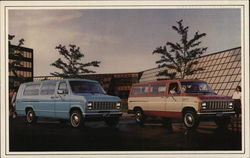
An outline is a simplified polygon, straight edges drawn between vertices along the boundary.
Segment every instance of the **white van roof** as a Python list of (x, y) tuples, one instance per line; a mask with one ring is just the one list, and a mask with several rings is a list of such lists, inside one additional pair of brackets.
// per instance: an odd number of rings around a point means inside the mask
[(98, 82), (94, 80), (83, 79), (69, 78), (68, 79), (64, 79), (50, 80), (46, 80), (38, 81), (30, 82), (22, 83), (26, 85), (27, 84), (40, 84), (46, 82), (53, 82), (68, 81), (81, 81), (94, 82)]

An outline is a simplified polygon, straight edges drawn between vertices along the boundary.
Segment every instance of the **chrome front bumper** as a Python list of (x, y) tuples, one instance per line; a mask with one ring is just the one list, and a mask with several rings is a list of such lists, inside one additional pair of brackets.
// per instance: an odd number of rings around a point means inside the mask
[(217, 111), (219, 112), (210, 112), (198, 113), (196, 114), (200, 117), (217, 117), (230, 116), (235, 114), (235, 111), (231, 111), (223, 112)]
[(114, 117), (118, 117), (122, 116), (123, 112), (115, 112), (105, 111), (101, 111), (99, 112), (84, 113), (82, 113), (82, 116), (85, 118), (99, 118)]

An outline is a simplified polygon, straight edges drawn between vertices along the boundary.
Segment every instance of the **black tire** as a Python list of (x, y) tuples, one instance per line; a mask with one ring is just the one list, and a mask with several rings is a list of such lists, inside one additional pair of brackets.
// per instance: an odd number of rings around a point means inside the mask
[(142, 125), (144, 124), (145, 118), (145, 117), (141, 109), (136, 109), (135, 112), (135, 120), (137, 124)]
[(81, 128), (79, 127), (83, 126), (83, 120), (81, 112), (78, 110), (73, 110), (70, 114), (70, 125), (74, 128)]
[(184, 112), (183, 117), (183, 122), (186, 128), (190, 130), (194, 130), (198, 127), (199, 123), (199, 120), (196, 113), (192, 110), (188, 110)]
[(37, 122), (37, 118), (33, 110), (33, 108), (32, 110), (31, 108), (27, 110), (26, 113), (26, 122), (29, 124), (33, 124)]
[(216, 117), (215, 122), (218, 128), (223, 129), (227, 129), (227, 128), (231, 121), (231, 118), (229, 117), (220, 117), (218, 118), (217, 119)]
[(110, 127), (116, 127), (118, 125), (120, 118), (118, 117), (109, 117), (105, 119), (105, 123)]

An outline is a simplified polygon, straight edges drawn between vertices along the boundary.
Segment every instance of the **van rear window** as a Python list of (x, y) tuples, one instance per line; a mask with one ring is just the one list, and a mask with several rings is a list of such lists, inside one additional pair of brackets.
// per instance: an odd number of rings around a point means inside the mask
[(39, 93), (40, 84), (36, 84), (32, 85), (27, 85), (25, 89), (23, 94), (26, 95), (38, 95)]
[(134, 86), (131, 93), (133, 95), (142, 95), (148, 93), (149, 89), (147, 85), (137, 85), (139, 86)]

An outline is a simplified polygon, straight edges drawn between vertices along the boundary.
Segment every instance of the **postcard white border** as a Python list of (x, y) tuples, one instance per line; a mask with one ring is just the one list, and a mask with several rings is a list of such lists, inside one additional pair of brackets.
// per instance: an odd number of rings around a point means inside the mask
[[(8, 1), (1, 2), (1, 51), (0, 57), (1, 65), (0, 76), (1, 74), (1, 83), (0, 87), (1, 103), (1, 157), (74, 157), (153, 157), (151, 156), (158, 157), (211, 157), (249, 157), (249, 131), (249, 120), (249, 48), (249, 2), (244, 0), (242, 1), (170, 1), (52, 1), (35, 1), (16, 1), (6, 2)], [(6, 11), (10, 9), (170, 9), (172, 8), (176, 9), (178, 8), (183, 9), (206, 8), (241, 8), (242, 14), (241, 40), (242, 62), (242, 83), (243, 91), (245, 110), (242, 112), (245, 113), (245, 118), (242, 122), (243, 126), (242, 133), (243, 138), (242, 143), (242, 151), (169, 151), (153, 152), (155, 151), (133, 152), (130, 151), (126, 152), (9, 152), (9, 134), (8, 129), (9, 123), (7, 118), (8, 102), (8, 56), (6, 52), (8, 52), (8, 16)]]

